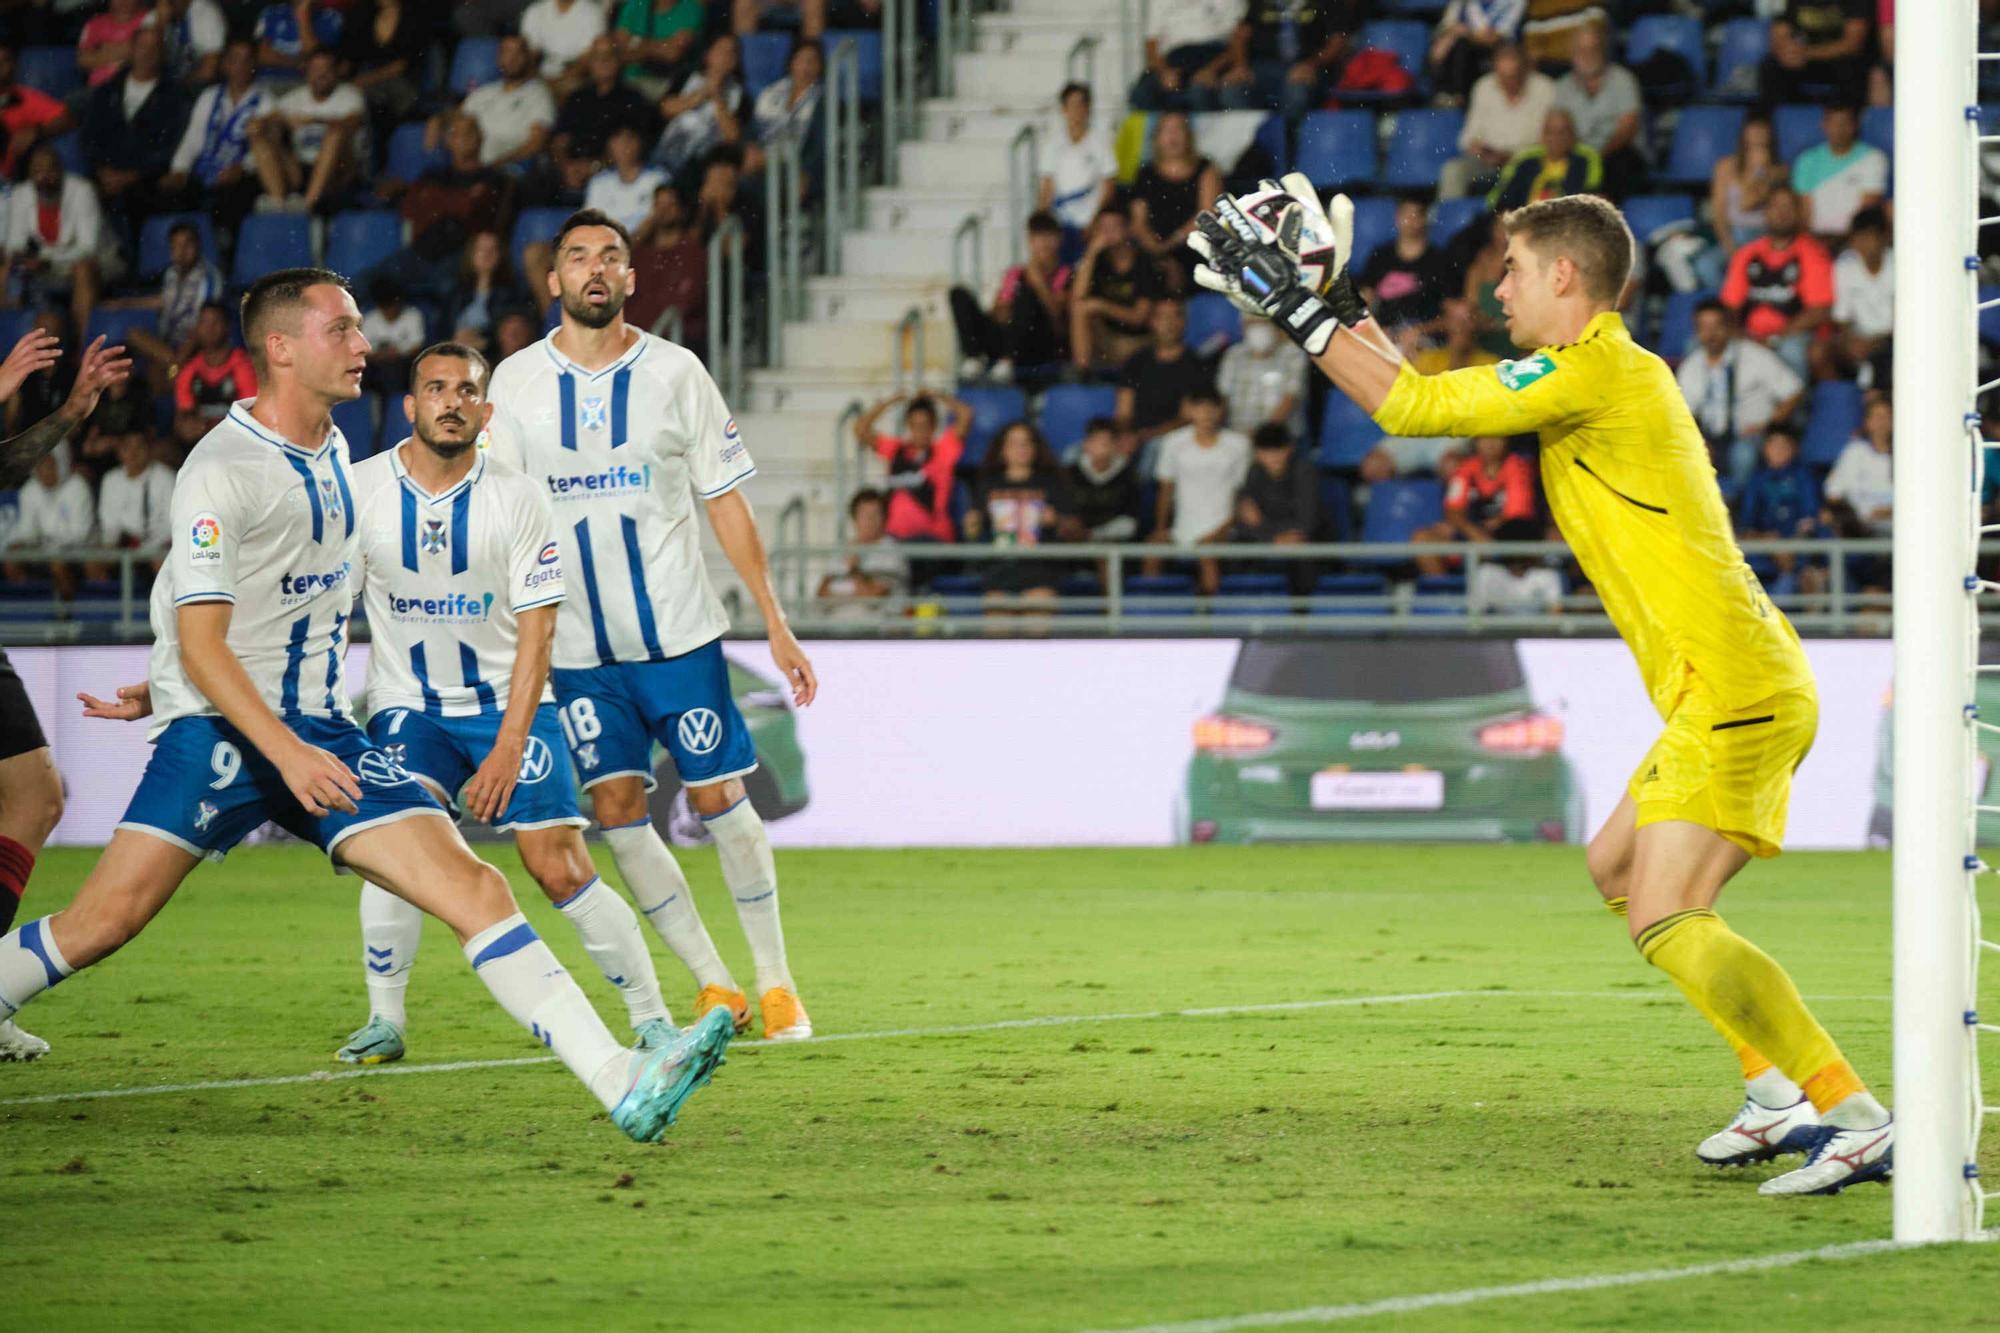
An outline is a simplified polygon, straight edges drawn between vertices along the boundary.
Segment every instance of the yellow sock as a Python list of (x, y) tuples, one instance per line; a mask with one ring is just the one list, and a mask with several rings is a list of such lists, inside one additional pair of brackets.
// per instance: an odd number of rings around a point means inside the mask
[[(1683, 984), (1679, 987), (1693, 1007), (1707, 1019), (1735, 1052), (1743, 1072), (1746, 1083), (1773, 1068), (1772, 1062), (1763, 1056), (1739, 1034), (1733, 1031), (1707, 1005), (1699, 994)], [(1628, 897), (1621, 896), (1606, 899), (1604, 904), (1608, 911), (1621, 918), (1628, 916)]]
[(1604, 905), (1609, 912), (1623, 919), (1627, 916), (1629, 899), (1625, 896), (1604, 899)]
[(1765, 1053), (1773, 1064), (1806, 1091), (1816, 1109), (1823, 1112), (1864, 1087), (1829, 1035), (1814, 1018), (1781, 966), (1744, 938), (1732, 932), (1710, 909), (1698, 908), (1675, 913), (1648, 927), (1635, 942), (1645, 959), (1672, 977), (1693, 1002), (1734, 1045)]

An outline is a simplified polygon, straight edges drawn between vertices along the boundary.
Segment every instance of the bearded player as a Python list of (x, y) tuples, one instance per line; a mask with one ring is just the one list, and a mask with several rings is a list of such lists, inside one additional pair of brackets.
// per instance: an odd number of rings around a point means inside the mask
[(558, 616), (552, 678), (570, 753), (622, 874), (642, 911), (697, 978), (696, 1017), (727, 1007), (739, 1032), (750, 1025), (749, 1003), (717, 955), (677, 865), (650, 821), (646, 792), (655, 785), (650, 752), (655, 740), (669, 751), (695, 811), (711, 835), (753, 957), (765, 1039), (802, 1040), (813, 1031), (788, 969), (771, 844), (741, 780), (757, 766), (754, 744), (732, 697), (721, 638), (729, 623), (707, 577), (700, 550), (696, 498), (764, 619), (772, 655), (800, 707), (814, 699), (816, 679), (778, 604), (752, 511), (740, 488), (756, 471), (727, 406), (699, 360), (682, 347), (627, 325), (621, 314), (633, 283), (627, 229), (603, 213), (588, 209), (569, 216), (558, 233), (548, 292), (560, 301), (561, 325), (554, 333), (503, 361), (492, 376), (490, 450), (547, 485), (570, 589)]
[[(1279, 199), (1245, 208), (1225, 195), (1190, 242), (1206, 261), (1197, 279), (1273, 320), (1388, 434), (1414, 436), (1539, 435), (1543, 484), (1554, 518), (1635, 658), (1665, 728), (1588, 850), (1588, 869), (1645, 960), (1664, 971), (1739, 1053), (1748, 1092), (1735, 1121), (1696, 1150), (1710, 1164), (1735, 1166), (1804, 1152), (1805, 1165), (1761, 1184), (1764, 1195), (1831, 1193), (1892, 1171), (1893, 1122), (1809, 1010), (1783, 967), (1728, 927), (1714, 909), (1723, 887), (1752, 859), (1781, 851), (1792, 774), (1811, 746), (1818, 722), (1815, 682), (1796, 633), (1742, 560), (1702, 437), (1666, 364), (1633, 341), (1617, 311), (1633, 267), (1634, 239), (1615, 206), (1592, 195), (1545, 201), (1506, 214), (1506, 275), (1498, 291), (1515, 346), (1536, 351), (1522, 359), (1428, 376), (1415, 371), (1370, 317), (1344, 270), (1353, 206), (1337, 195), (1330, 218), (1303, 177), (1290, 176)], [(1323, 275), (1300, 268), (1300, 236), (1331, 240), (1333, 255)]]

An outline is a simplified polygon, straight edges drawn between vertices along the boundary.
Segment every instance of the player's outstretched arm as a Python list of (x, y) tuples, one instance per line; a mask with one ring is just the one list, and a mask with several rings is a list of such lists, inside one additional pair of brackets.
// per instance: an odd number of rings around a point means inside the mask
[[(106, 346), (102, 335), (87, 347), (72, 391), (62, 407), (20, 433), (0, 443), (0, 489), (16, 488), (31, 475), (37, 463), (88, 419), (105, 389), (127, 378), (132, 364), (122, 345)], [(0, 399), (11, 398), (28, 376), (54, 365), (61, 355), (60, 343), (45, 330), (33, 330), (18, 341), (0, 367)]]
[(226, 640), (234, 608), (230, 601), (191, 602), (178, 608), (177, 619), (183, 670), (205, 699), (275, 767), (294, 796), (309, 813), (321, 817), (334, 808), (352, 814), (362, 793), (356, 776), (339, 758), (298, 738), (269, 708)]
[(559, 607), (554, 603), (517, 613), (517, 650), (510, 678), (508, 704), (494, 744), (467, 785), (465, 792), (466, 808), (480, 821), (489, 824), (507, 808), (516, 786), (526, 745), (548, 676)]
[(84, 704), (83, 715), (92, 718), (127, 721), (139, 720), (152, 715), (153, 709), (150, 694), (150, 682), (143, 681), (135, 684), (122, 686), (117, 689), (115, 702), (100, 699), (86, 692), (79, 692), (76, 698)]
[(794, 703), (804, 708), (816, 697), (817, 683), (813, 667), (791, 631), (771, 581), (767, 556), (748, 501), (738, 489), (706, 502), (709, 519), (726, 556), (754, 598), (765, 622), (773, 660), (791, 687)]

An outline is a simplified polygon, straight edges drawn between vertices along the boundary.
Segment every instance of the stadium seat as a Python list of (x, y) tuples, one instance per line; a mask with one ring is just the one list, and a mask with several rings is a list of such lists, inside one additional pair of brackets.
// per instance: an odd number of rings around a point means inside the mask
[(521, 209), (512, 232), (510, 251), (517, 273), (523, 269), (523, 253), (528, 245), (536, 241), (553, 242), (558, 230), (572, 210), (562, 207), (538, 206)]
[(1322, 516), (1319, 531), (1313, 534), (1314, 540), (1348, 541), (1353, 537), (1352, 490), (1345, 479), (1336, 473), (1321, 471), (1318, 488)]
[(1316, 460), (1321, 467), (1345, 470), (1355, 468), (1383, 437), (1384, 432), (1363, 409), (1345, 394), (1336, 390), (1328, 392), (1321, 423)]
[(1448, 0), (1383, 0), (1381, 7), (1383, 12), (1402, 15), (1415, 15), (1435, 20), (1448, 5)]
[(1678, 194), (1637, 195), (1625, 201), (1623, 206), (1627, 221), (1636, 239), (1643, 244), (1651, 240), (1664, 229), (1694, 223), (1696, 218), (1696, 206), (1692, 196)]
[(1714, 298), (1717, 294), (1713, 289), (1694, 292), (1678, 292), (1670, 294), (1665, 301), (1659, 329), (1653, 341), (1652, 350), (1669, 361), (1677, 361), (1684, 355), (1692, 340), (1695, 308), (1704, 300)]
[[(752, 99), (766, 87), (784, 77), (788, 58), (794, 39), (790, 33), (759, 31), (740, 37), (742, 74), (746, 93)], [(826, 43), (827, 53), (831, 54), (833, 44), (831, 40)]]
[(147, 218), (141, 229), (139, 240), (137, 278), (149, 281), (164, 272), (169, 263), (169, 233), (175, 225), (184, 222), (194, 225), (199, 235), (199, 245), (203, 256), (211, 262), (219, 262), (219, 253), (210, 216), (204, 212), (157, 214)]
[(22, 47), (16, 58), (16, 77), (18, 82), (61, 100), (83, 86), (83, 78), (77, 59), (75, 47), (66, 45), (47, 45)]
[(1455, 616), (1467, 614), (1466, 581), (1462, 575), (1420, 575), (1416, 583), (1411, 609), (1412, 614), (1434, 616)]
[(1859, 386), (1851, 381), (1833, 380), (1816, 384), (1811, 392), (1808, 421), (1801, 443), (1801, 457), (1809, 464), (1820, 467), (1832, 466), (1847, 442), (1860, 432), (1863, 419), (1863, 398)]
[(424, 147), (425, 125), (421, 120), (396, 126), (389, 136), (383, 172), (386, 177), (408, 183), (417, 180), (426, 170), (448, 164), (450, 156), (441, 143), (434, 151)]
[(498, 37), (461, 37), (454, 53), (448, 80), (452, 91), (461, 97), (480, 84), (491, 82), (499, 78), (499, 69), (497, 59)]
[(333, 421), (346, 439), (350, 460), (359, 462), (375, 453), (375, 430), (373, 420), (374, 394), (365, 394), (356, 399), (336, 404), (332, 409)]
[(1355, 210), (1353, 234), (1353, 249), (1349, 264), (1350, 271), (1357, 271), (1364, 266), (1377, 247), (1394, 239), (1396, 200), (1382, 197), (1363, 197), (1355, 201)]
[(1361, 537), (1362, 542), (1409, 542), (1416, 531), (1443, 521), (1443, 484), (1435, 478), (1409, 478), (1379, 482), (1372, 487), (1365, 512)]
[(1368, 615), (1385, 614), (1390, 611), (1388, 579), (1383, 575), (1372, 573), (1346, 573), (1321, 576), (1315, 583), (1311, 613), (1318, 615)]
[(1734, 151), (1736, 140), (1745, 116), (1743, 109), (1736, 107), (1695, 105), (1684, 108), (1677, 123), (1662, 180), (1707, 187), (1716, 161)]
[(1396, 118), (1380, 180), (1384, 185), (1400, 189), (1435, 190), (1441, 167), (1458, 153), (1458, 138), (1465, 122), (1462, 111), (1444, 109), (1422, 109), (1402, 112)]
[(881, 101), (883, 78), (882, 36), (879, 31), (868, 29), (827, 29), (824, 39), (824, 48), (829, 54), (845, 39), (853, 39), (856, 45), (860, 99), (865, 103), (872, 104)]
[(1019, 387), (967, 385), (959, 388), (958, 395), (973, 411), (973, 423), (965, 443), (959, 467), (970, 470), (984, 461), (989, 445), (1007, 425), (1028, 417), (1026, 394)]
[(1786, 104), (1777, 107), (1773, 115), (1776, 151), (1780, 160), (1788, 164), (1795, 163), (1802, 153), (1825, 140), (1822, 125), (1822, 109), (1819, 105), (1797, 104)]
[(1470, 196), (1461, 198), (1439, 200), (1433, 208), (1429, 226), (1429, 233), (1433, 245), (1446, 248), (1468, 227), (1485, 220), (1489, 213), (1483, 197)]
[(66, 171), (88, 177), (90, 173), (90, 165), (81, 143), (81, 130), (72, 130), (48, 141), (56, 152)]
[(1314, 111), (1306, 115), (1300, 125), (1298, 148), (1293, 165), (1323, 191), (1368, 182), (1375, 172), (1375, 134), (1373, 113), (1363, 110)]
[(1289, 136), (1289, 126), (1284, 116), (1273, 114), (1265, 118), (1259, 125), (1253, 139), (1253, 146), (1267, 155), (1270, 160), (1270, 174), (1275, 176), (1288, 169), (1293, 157)]
[(1769, 24), (1765, 19), (1733, 18), (1723, 25), (1720, 45), (1717, 52), (1712, 91), (1734, 100), (1751, 100), (1756, 96), (1758, 71), (1768, 52)]
[(253, 214), (246, 216), (240, 227), (231, 278), (236, 286), (246, 286), (262, 275), (275, 269), (313, 265), (309, 218), (299, 214)]
[(1631, 25), (1627, 38), (1625, 64), (1635, 68), (1657, 51), (1672, 51), (1688, 62), (1697, 89), (1706, 83), (1707, 59), (1704, 30), (1699, 19), (1679, 15), (1649, 15), (1636, 19)]
[(1229, 345), (1239, 340), (1242, 334), (1242, 314), (1228, 299), (1219, 293), (1202, 290), (1195, 293), (1186, 305), (1187, 325), (1184, 342), (1187, 347), (1204, 356), (1213, 356)]
[(157, 332), (158, 311), (138, 309), (107, 309), (100, 307), (92, 312), (81, 343), (85, 346), (99, 336), (104, 336), (108, 344), (119, 344), (127, 342), (130, 330), (137, 328), (152, 332)]
[(35, 308), (23, 307), (0, 309), (0, 357), (28, 332), (39, 312)]
[(399, 214), (390, 210), (349, 210), (335, 215), (329, 222), (326, 234), (325, 266), (352, 279), (368, 272), (403, 247), (402, 221)]
[(1040, 423), (1044, 435), (1053, 450), (1061, 454), (1082, 440), (1089, 420), (1116, 415), (1117, 390), (1109, 385), (1058, 385), (1048, 390), (1042, 401)]
[(1894, 152), (1894, 110), (1892, 106), (1871, 107), (1863, 110), (1861, 136), (1862, 140), (1893, 158)]
[(1218, 587), (1219, 596), (1228, 600), (1228, 606), (1217, 608), (1228, 614), (1241, 615), (1257, 614), (1286, 615), (1292, 612), (1290, 581), (1286, 574), (1275, 573), (1238, 573), (1221, 575)]
[(1130, 575), (1125, 578), (1123, 610), (1126, 615), (1179, 615), (1192, 614), (1195, 589), (1192, 577), (1186, 574), (1162, 574), (1158, 575)]
[(979, 574), (937, 574), (929, 580), (929, 590), (932, 595), (947, 598), (978, 598), (984, 594), (984, 580)]
[[(1393, 54), (1414, 83), (1413, 93), (1422, 94), (1427, 85), (1427, 64), (1431, 34), (1428, 24), (1412, 19), (1378, 19), (1364, 24), (1355, 38), (1354, 48), (1383, 50)], [(1339, 95), (1346, 102), (1376, 102), (1392, 100), (1399, 95), (1365, 90), (1343, 89)]]

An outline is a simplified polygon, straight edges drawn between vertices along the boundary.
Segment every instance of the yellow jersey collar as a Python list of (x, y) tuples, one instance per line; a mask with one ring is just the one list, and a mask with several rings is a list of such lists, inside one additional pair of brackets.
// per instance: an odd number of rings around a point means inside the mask
[(1614, 309), (1594, 315), (1574, 342), (1552, 346), (1544, 350), (1560, 351), (1580, 344), (1602, 334), (1609, 333), (1629, 338), (1629, 333), (1619, 313)]

